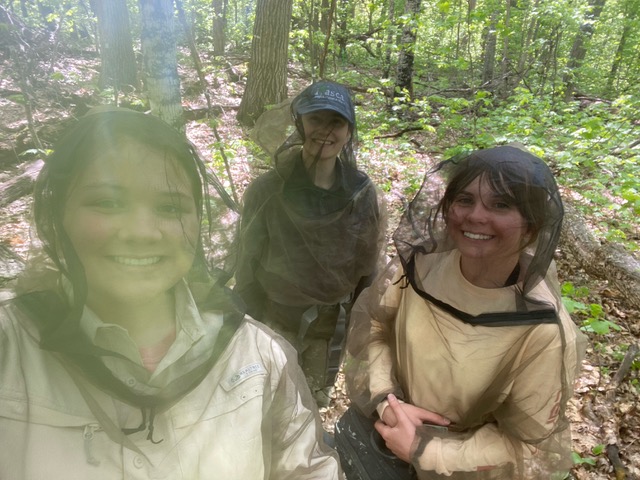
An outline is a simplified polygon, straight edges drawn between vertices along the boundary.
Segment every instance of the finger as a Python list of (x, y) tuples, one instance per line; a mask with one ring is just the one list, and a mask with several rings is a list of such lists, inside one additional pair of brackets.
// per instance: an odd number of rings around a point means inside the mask
[(383, 416), (381, 419), (385, 424), (391, 427), (394, 427), (397, 423), (397, 418), (394, 413), (392, 409), (388, 406), (384, 409)]
[(383, 438), (385, 438), (385, 437), (388, 432), (393, 427), (390, 427), (380, 420), (377, 420), (374, 425), (374, 427)]
[(396, 417), (398, 424), (402, 421), (407, 422), (412, 422), (408, 416), (397, 399), (394, 394), (388, 394), (387, 399), (389, 404), (389, 408), (391, 408)]
[(436, 413), (425, 410), (421, 410), (418, 416), (421, 421), (442, 426), (446, 426), (450, 425), (451, 421), (445, 417), (442, 416)]

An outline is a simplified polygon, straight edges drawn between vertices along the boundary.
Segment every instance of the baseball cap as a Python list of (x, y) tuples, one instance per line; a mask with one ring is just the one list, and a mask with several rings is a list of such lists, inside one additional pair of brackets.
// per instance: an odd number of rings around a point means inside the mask
[(348, 89), (342, 85), (328, 81), (319, 81), (309, 86), (298, 95), (293, 103), (294, 114), (303, 115), (320, 110), (329, 110), (337, 112), (345, 118), (351, 125), (355, 125), (355, 109)]

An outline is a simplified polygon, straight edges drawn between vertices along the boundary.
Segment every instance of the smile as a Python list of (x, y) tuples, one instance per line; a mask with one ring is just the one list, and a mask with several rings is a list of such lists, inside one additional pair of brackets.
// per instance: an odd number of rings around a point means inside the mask
[(488, 240), (492, 238), (494, 238), (490, 235), (479, 234), (463, 231), (463, 235), (467, 238), (475, 240)]
[(332, 145), (334, 142), (328, 140), (318, 139), (317, 139), (312, 140), (316, 143), (324, 145)]
[(114, 262), (121, 264), (131, 266), (147, 266), (155, 264), (161, 261), (161, 257), (159, 256), (140, 258), (136, 258), (119, 256), (111, 257)]

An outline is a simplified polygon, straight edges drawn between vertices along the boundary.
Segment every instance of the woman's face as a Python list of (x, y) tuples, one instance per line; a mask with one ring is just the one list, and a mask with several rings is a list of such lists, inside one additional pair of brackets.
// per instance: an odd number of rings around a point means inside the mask
[(308, 114), (302, 115), (302, 122), (304, 130), (305, 141), (303, 146), (303, 150), (306, 157), (313, 159), (326, 160), (336, 158), (350, 138), (349, 123), (342, 115), (330, 110), (320, 110)]
[(489, 269), (496, 265), (514, 267), (518, 260), (528, 232), (527, 222), (515, 205), (508, 199), (492, 190), (488, 181), (482, 177), (477, 177), (455, 196), (447, 214), (447, 229), (456, 246), (461, 253), (463, 262), (470, 262), (480, 264)]
[(71, 183), (64, 212), (63, 226), (85, 270), (88, 289), (87, 304), (122, 304), (153, 301), (169, 295), (171, 288), (192, 268), (199, 232), (199, 217), (189, 178), (176, 159), (166, 158), (163, 153), (129, 139), (121, 140), (120, 148), (103, 154), (90, 161)]

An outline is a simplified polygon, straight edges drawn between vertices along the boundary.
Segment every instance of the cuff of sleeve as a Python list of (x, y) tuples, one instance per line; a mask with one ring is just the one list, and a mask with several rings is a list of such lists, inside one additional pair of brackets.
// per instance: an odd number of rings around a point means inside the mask
[(443, 448), (443, 443), (441, 438), (437, 437), (433, 437), (427, 441), (423, 448), (421, 454), (417, 448), (414, 454), (413, 461), (414, 465), (418, 466), (419, 470), (430, 471), (434, 471), (440, 475), (448, 476), (452, 475), (453, 471), (449, 471), (445, 464), (442, 448)]

